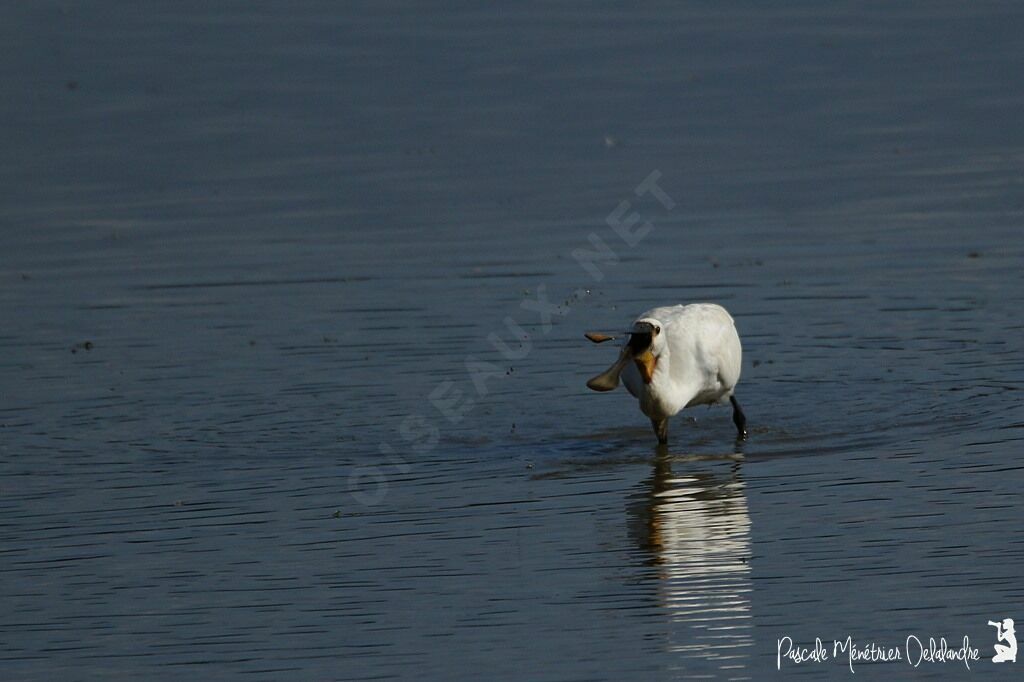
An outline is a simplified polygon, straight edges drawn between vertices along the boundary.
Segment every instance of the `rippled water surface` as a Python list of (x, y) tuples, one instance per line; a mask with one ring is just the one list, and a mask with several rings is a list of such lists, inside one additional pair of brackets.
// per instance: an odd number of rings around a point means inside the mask
[[(777, 640), (846, 639), (901, 647), (909, 634), (980, 648), (973, 672), (1014, 674), (991, 663), (995, 619), (1024, 618), (1021, 502), (1024, 161), (1024, 15), (1012, 4), (919, 3), (906, 5), (533, 3), (490, 9), (465, 4), (429, 9), (410, 3), (45, 3), (8, 4), (0, 13), (3, 149), (0, 166), (0, 670), (3, 680), (216, 679), (635, 680), (776, 677)], [(669, 449), (657, 451), (649, 426), (625, 392), (595, 395), (583, 386), (616, 352), (584, 341), (584, 330), (614, 331), (654, 304), (717, 300), (734, 314), (746, 351), (738, 394), (752, 427), (749, 441), (736, 445), (728, 409), (697, 408), (673, 420)], [(859, 674), (965, 678), (964, 664), (860, 664)], [(848, 675), (844, 662), (783, 664), (783, 676)], [(632, 246), (608, 225), (635, 215)], [(605, 250), (589, 270), (578, 252)]]

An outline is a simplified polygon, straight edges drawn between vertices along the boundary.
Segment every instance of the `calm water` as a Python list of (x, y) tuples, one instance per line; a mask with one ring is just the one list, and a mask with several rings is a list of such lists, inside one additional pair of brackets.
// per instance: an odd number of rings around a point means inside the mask
[[(902, 647), (907, 635), (971, 641), (983, 659), (973, 664), (859, 664), (858, 677), (1012, 675), (1014, 666), (991, 664), (996, 631), (986, 621), (1024, 617), (1022, 521), (1024, 221), (1024, 10), (1008, 4), (730, 5), (528, 3), (495, 11), (466, 4), (428, 10), (411, 3), (44, 3), (9, 3), (0, 13), (3, 153), (0, 160), (0, 670), (3, 680), (248, 679), (640, 680), (848, 675), (844, 662), (776, 666), (777, 640), (846, 639)], [(751, 440), (737, 448), (728, 409), (692, 410), (674, 420), (666, 453), (624, 391), (600, 396), (583, 387), (616, 353), (583, 340), (583, 330), (616, 330), (648, 306), (712, 299), (734, 313), (746, 349), (739, 395), (752, 426)], [(630, 247), (605, 221), (623, 203), (654, 228)], [(593, 276), (571, 255), (597, 240), (615, 254)], [(654, 172), (662, 195), (634, 189)], [(428, 396), (451, 401), (445, 418)]]

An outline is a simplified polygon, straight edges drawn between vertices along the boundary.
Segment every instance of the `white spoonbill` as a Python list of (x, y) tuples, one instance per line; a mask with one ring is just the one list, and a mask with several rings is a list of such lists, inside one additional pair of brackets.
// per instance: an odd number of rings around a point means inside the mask
[[(596, 391), (610, 391), (618, 387), (620, 376), (630, 393), (639, 400), (640, 409), (650, 419), (660, 444), (667, 443), (668, 419), (687, 407), (728, 402), (733, 406), (733, 420), (741, 440), (746, 438), (746, 418), (733, 393), (741, 372), (741, 343), (732, 318), (722, 306), (709, 303), (656, 307), (642, 314), (632, 325), (617, 361), (606, 371), (588, 381), (586, 386)], [(616, 337), (597, 333), (586, 333), (586, 337), (597, 344)]]

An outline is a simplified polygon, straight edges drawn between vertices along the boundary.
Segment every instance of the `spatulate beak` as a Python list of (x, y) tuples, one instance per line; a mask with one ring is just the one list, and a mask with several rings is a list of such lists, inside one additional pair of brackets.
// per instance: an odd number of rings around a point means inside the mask
[(590, 379), (587, 383), (587, 387), (595, 391), (604, 392), (613, 390), (619, 385), (620, 379), (620, 375), (624, 368), (631, 358), (630, 348), (626, 345), (622, 350), (618, 359), (608, 370)]

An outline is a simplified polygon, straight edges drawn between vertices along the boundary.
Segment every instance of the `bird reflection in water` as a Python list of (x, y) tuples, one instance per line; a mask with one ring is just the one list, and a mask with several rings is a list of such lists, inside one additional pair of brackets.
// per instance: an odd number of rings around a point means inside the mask
[[(729, 678), (743, 679), (754, 642), (751, 603), (751, 551), (750, 520), (738, 454), (696, 462), (671, 456), (663, 446), (658, 452), (652, 477), (642, 483), (643, 488), (632, 507), (633, 532), (650, 565), (656, 569), (658, 600), (669, 616), (668, 646), (689, 660), (703, 659)], [(673, 461), (680, 473), (673, 473)]]

